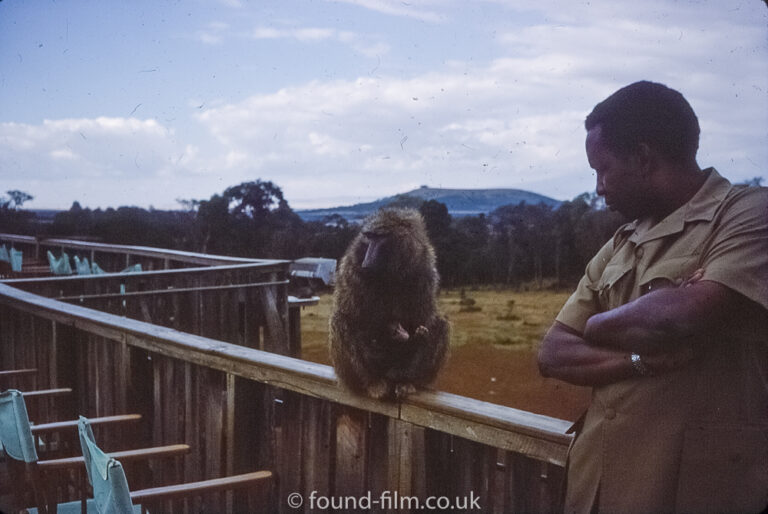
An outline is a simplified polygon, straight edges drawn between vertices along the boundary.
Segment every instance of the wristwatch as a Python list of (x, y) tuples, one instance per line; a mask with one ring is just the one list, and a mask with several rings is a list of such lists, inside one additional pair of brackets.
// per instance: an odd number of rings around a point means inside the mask
[(630, 354), (630, 361), (633, 369), (638, 376), (647, 376), (651, 375), (651, 371), (648, 367), (642, 360), (640, 355), (634, 352)]

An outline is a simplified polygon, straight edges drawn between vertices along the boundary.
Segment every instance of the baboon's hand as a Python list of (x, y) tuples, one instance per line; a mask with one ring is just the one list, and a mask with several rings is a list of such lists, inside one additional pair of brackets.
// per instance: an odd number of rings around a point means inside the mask
[(401, 384), (396, 384), (394, 392), (396, 399), (402, 399), (416, 391), (416, 389), (414, 385), (407, 383)]
[(415, 336), (423, 337), (427, 337), (430, 333), (428, 328), (423, 325), (421, 325), (416, 328), (415, 332)]
[(403, 326), (399, 323), (394, 322), (389, 324), (388, 329), (389, 327), (390, 336), (394, 341), (399, 342), (406, 342), (410, 339), (410, 335)]

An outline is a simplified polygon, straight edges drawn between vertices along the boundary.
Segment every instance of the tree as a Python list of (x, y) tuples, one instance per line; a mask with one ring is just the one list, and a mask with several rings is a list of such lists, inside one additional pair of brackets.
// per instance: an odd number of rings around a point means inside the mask
[(33, 200), (34, 197), (24, 192), (17, 190), (11, 190), (6, 192), (10, 198), (8, 199), (0, 198), (0, 208), (6, 208), (12, 210), (17, 210), (21, 209), (22, 205), (27, 201)]
[(750, 187), (757, 187), (761, 186), (764, 180), (763, 177), (759, 176), (758, 177), (754, 177), (746, 180), (737, 184), (738, 185), (744, 185)]
[(8, 197), (4, 196), (0, 197), (0, 232), (25, 233), (29, 233), (31, 229), (31, 223), (35, 216), (31, 212), (21, 209), (24, 203), (33, 199), (33, 197), (27, 193), (17, 190), (11, 190), (6, 192)]
[(230, 211), (235, 218), (244, 217), (257, 220), (264, 218), (277, 209), (286, 209), (288, 204), (283, 196), (282, 190), (270, 181), (255, 180), (257, 181), (246, 182), (227, 188), (222, 196), (228, 200)]

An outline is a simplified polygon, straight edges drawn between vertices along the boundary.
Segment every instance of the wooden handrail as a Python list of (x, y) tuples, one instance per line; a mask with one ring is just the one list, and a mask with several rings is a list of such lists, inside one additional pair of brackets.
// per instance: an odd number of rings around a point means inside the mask
[(28, 368), (26, 369), (4, 370), (0, 371), (0, 378), (16, 377), (22, 375), (35, 374), (38, 370), (35, 368)]
[(28, 391), (22, 391), (22, 396), (23, 394), (25, 400), (68, 395), (73, 392), (71, 388), (55, 388), (51, 389)]
[(269, 471), (259, 471), (250, 473), (203, 481), (172, 485), (130, 492), (132, 502), (135, 504), (164, 500), (186, 496), (196, 495), (220, 491), (232, 490), (249, 486), (255, 483), (270, 479), (273, 474)]
[[(137, 460), (143, 460), (151, 458), (165, 458), (185, 454), (190, 451), (190, 446), (185, 444), (171, 445), (131, 450), (127, 450), (111, 452), (107, 452), (107, 455), (121, 462), (129, 462)], [(37, 465), (42, 469), (48, 471), (60, 469), (70, 469), (76, 467), (80, 467), (84, 465), (84, 456), (64, 458), (38, 461)]]
[(213, 267), (209, 266), (177, 269), (144, 271), (140, 273), (109, 273), (85, 275), (74, 275), (8, 279), (2, 281), (11, 285), (22, 286), (26, 284), (36, 284), (49, 282), (54, 280), (58, 283), (79, 282), (96, 282), (102, 280), (112, 280), (119, 278), (126, 281), (135, 280), (144, 280), (151, 278), (179, 275), (194, 276), (202, 276), (210, 274), (216, 274), (229, 271), (245, 271), (252, 269), (262, 272), (280, 271), (284, 269), (283, 264), (289, 261), (265, 261), (247, 263), (222, 265)]
[(84, 251), (94, 251), (106, 253), (128, 253), (133, 255), (164, 259), (172, 259), (190, 263), (206, 265), (213, 265), (241, 263), (266, 263), (289, 262), (287, 261), (245, 258), (207, 254), (142, 246), (107, 244), (57, 238), (39, 239), (32, 236), (28, 236), (13, 234), (0, 233), (0, 242), (5, 241), (27, 244), (73, 248)]
[[(31, 428), (33, 435), (39, 435), (71, 429), (77, 429), (78, 420), (69, 420), (65, 421), (53, 422), (48, 423), (32, 425)], [(89, 418), (89, 423), (93, 426), (97, 426), (111, 424), (117, 424), (133, 422), (139, 422), (142, 418), (141, 414), (126, 414), (120, 415), (97, 417)]]
[(373, 412), (526, 455), (562, 466), (571, 437), (565, 433), (570, 422), (442, 392), (420, 391), (400, 403), (378, 401), (356, 395), (339, 386), (331, 367), (210, 339), (45, 298), (0, 283), (0, 303), (109, 339), (152, 352), (296, 392)]

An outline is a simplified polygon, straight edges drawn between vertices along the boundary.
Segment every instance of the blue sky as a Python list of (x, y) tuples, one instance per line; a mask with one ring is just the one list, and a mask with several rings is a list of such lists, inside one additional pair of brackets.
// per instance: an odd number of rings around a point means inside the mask
[(514, 187), (566, 200), (595, 187), (584, 153), (583, 118), (596, 103), (621, 86), (642, 79), (657, 80), (683, 92), (698, 113), (703, 132), (698, 161), (737, 181), (768, 174), (768, 7), (760, 0), (571, 0), (388, 0), (298, 1), (192, 0), (166, 1), (4, 0), (0, 2), (0, 191), (20, 189), (34, 195), (33, 208), (68, 208), (74, 200), (93, 208), (126, 205), (177, 209), (177, 199), (206, 199), (229, 186), (259, 178), (277, 183), (293, 208), (325, 207), (375, 199), (421, 186), (464, 188)]

